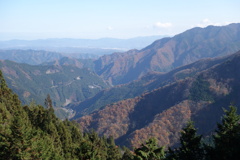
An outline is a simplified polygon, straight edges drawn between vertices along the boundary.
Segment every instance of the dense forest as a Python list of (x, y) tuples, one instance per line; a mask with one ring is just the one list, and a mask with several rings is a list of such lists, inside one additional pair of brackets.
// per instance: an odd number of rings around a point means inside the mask
[(157, 140), (153, 137), (137, 148), (129, 149), (125, 147), (116, 146), (113, 138), (99, 137), (96, 132), (92, 131), (83, 134), (76, 123), (66, 120), (61, 120), (55, 116), (50, 96), (46, 94), (45, 107), (38, 105), (33, 102), (28, 105), (22, 106), (18, 96), (9, 89), (0, 70), (0, 159), (6, 160), (17, 159), (59, 159), (104, 160), (160, 160), (164, 159), (169, 160), (202, 160), (206, 159), (231, 160), (239, 159), (240, 145), (240, 115), (238, 115), (236, 107), (230, 105), (229, 110), (225, 110), (225, 114), (222, 118), (222, 122), (218, 124), (215, 133), (209, 137), (203, 137), (197, 134), (197, 130), (194, 126), (194, 123), (190, 121), (183, 129), (180, 137), (179, 144), (173, 148), (168, 148), (158, 146)]

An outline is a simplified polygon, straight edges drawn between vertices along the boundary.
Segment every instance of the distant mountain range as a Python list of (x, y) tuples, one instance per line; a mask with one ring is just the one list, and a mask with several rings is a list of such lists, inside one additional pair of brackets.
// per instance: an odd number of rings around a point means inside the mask
[(0, 41), (0, 59), (5, 60), (10, 60), (21, 63), (25, 63), (33, 65), (41, 64), (41, 63), (53, 61), (59, 59), (63, 57), (70, 57), (80, 59), (96, 59), (103, 55), (107, 55), (116, 52), (122, 52), (134, 48), (140, 49), (150, 44), (156, 40), (161, 38), (164, 36), (150, 36), (148, 37), (142, 37), (127, 39), (101, 38), (103, 39), (53, 39), (31, 40), (20, 40)]
[(0, 50), (0, 59), (3, 60), (9, 60), (14, 61), (20, 63), (25, 63), (33, 65), (37, 65), (42, 63), (54, 61), (58, 59), (60, 59), (64, 57), (62, 54), (56, 52), (52, 52), (40, 50)]
[[(135, 83), (135, 89), (142, 87), (154, 89), (137, 97), (119, 101), (105, 106), (89, 115), (84, 116), (77, 120), (84, 130), (95, 129), (100, 135), (113, 136), (119, 144), (135, 147), (151, 137), (157, 137), (161, 145), (171, 146), (175, 145), (179, 136), (179, 132), (189, 119), (194, 120), (197, 128), (201, 134), (208, 135), (213, 132), (216, 126), (216, 122), (219, 121), (222, 114), (222, 107), (226, 107), (233, 102), (240, 110), (240, 101), (239, 97), (240, 93), (240, 74), (239, 70), (240, 66), (240, 51), (230, 56), (221, 58), (202, 60), (186, 66), (181, 67), (165, 74), (153, 74), (146, 76), (140, 80), (127, 85), (131, 87)], [(135, 93), (129, 89), (119, 86), (119, 92), (116, 87), (115, 90), (119, 96), (129, 94), (130, 92)], [(103, 92), (91, 99), (96, 101), (96, 99), (107, 94)], [(111, 95), (116, 96), (112, 91)], [(108, 94), (110, 99), (112, 97)]]
[(156, 41), (142, 50), (131, 50), (127, 52), (123, 53), (115, 53), (110, 55), (106, 55), (101, 57), (95, 61), (95, 67), (96, 73), (100, 75), (106, 80), (110, 81), (114, 85), (127, 83), (137, 79), (149, 72), (152, 71), (164, 72), (169, 71), (177, 67), (188, 64), (203, 58), (221, 56), (228, 55), (237, 51), (240, 49), (240, 24), (231, 24), (226, 26), (209, 26), (205, 28), (194, 28), (186, 31), (171, 38), (164, 38)]
[[(8, 50), (0, 50), (0, 59), (3, 60), (9, 60), (14, 61), (20, 63), (24, 63), (32, 65), (38, 65), (43, 63), (52, 62), (58, 60), (59, 60), (64, 57), (69, 57), (77, 59), (93, 59), (93, 60), (98, 58), (103, 54), (110, 54), (119, 50), (96, 49), (77, 49), (80, 50), (80, 53), (62, 53), (54, 51), (37, 50), (29, 49), (25, 50), (21, 49), (10, 49)], [(82, 51), (84, 52), (82, 53), (81, 51)]]
[(164, 37), (166, 36), (148, 36), (146, 37), (139, 37), (127, 39), (106, 38), (96, 39), (71, 39), (67, 38), (51, 39), (27, 40), (18, 40), (0, 41), (0, 49), (38, 49), (53, 50), (61, 52), (65, 52), (69, 53), (70, 52), (75, 53), (80, 51), (77, 49), (89, 49), (93, 48), (98, 49), (108, 49), (123, 50), (127, 50), (135, 48), (136, 49), (141, 49), (155, 41), (156, 40)]

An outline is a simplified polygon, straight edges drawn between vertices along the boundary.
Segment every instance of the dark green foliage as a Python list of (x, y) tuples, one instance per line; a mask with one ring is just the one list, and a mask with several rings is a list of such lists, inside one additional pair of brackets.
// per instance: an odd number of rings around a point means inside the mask
[(196, 134), (196, 130), (194, 127), (193, 122), (189, 122), (186, 127), (187, 128), (184, 128), (181, 134), (180, 141), (181, 147), (179, 148), (180, 152), (179, 156), (181, 160), (182, 159), (186, 159), (185, 160), (189, 159), (190, 160), (195, 160), (193, 159), (199, 160), (203, 159), (203, 149), (201, 146), (201, 136), (199, 136)]
[(128, 148), (124, 147), (124, 149), (123, 147), (124, 153), (122, 157), (122, 160), (133, 160), (134, 159), (134, 155), (133, 154)]
[(57, 159), (61, 160), (70, 159), (68, 160), (77, 159), (97, 159), (101, 160), (120, 159), (121, 157), (120, 151), (112, 139), (101, 138), (94, 132), (86, 133), (84, 137), (76, 124), (67, 120), (62, 121), (55, 116), (50, 96), (48, 95), (45, 102), (47, 109), (39, 105), (32, 103), (28, 106), (22, 107), (17, 97), (7, 86), (0, 70), (0, 144), (0, 159), (16, 160), (21, 159)]
[(198, 136), (196, 133), (196, 129), (195, 129), (192, 121), (190, 121), (185, 128), (182, 129), (180, 140), (180, 147), (173, 150), (169, 149), (168, 158), (169, 159), (188, 160), (202, 160), (204, 157), (204, 150), (202, 146), (201, 145), (201, 136)]
[(189, 98), (194, 101), (202, 101), (200, 100), (207, 101), (212, 101), (213, 99), (210, 92), (209, 87), (210, 86), (209, 82), (205, 81), (204, 81), (202, 77), (198, 77), (195, 82), (194, 81), (190, 90), (190, 96)]
[(80, 156), (81, 158), (82, 159), (87, 159), (106, 160), (119, 160), (121, 157), (120, 151), (113, 141), (113, 139), (107, 139), (104, 137), (99, 137), (96, 132), (92, 131), (88, 133), (85, 133), (83, 137), (83, 141), (80, 142), (80, 146), (77, 148), (76, 152), (79, 158)]
[(115, 142), (112, 136), (108, 138), (107, 141), (108, 145), (107, 143), (108, 148), (107, 153), (107, 160), (117, 160), (121, 159), (121, 154), (119, 154), (119, 150), (118, 146), (115, 145)]
[(140, 148), (136, 149), (135, 149), (134, 153), (135, 152), (134, 160), (160, 160), (164, 159), (165, 156), (164, 149), (163, 147), (158, 147), (157, 142), (158, 141), (154, 138), (150, 138), (147, 142), (146, 140), (146, 144), (142, 144)]
[(230, 110), (224, 110), (225, 114), (222, 119), (222, 123), (217, 125), (219, 126), (218, 127), (216, 131), (216, 135), (214, 135), (214, 141), (215, 147), (211, 149), (212, 153), (210, 151), (210, 156), (212, 159), (225, 160), (230, 160), (228, 159), (234, 160), (238, 160), (240, 156), (239, 157), (240, 149), (240, 115), (237, 114), (237, 108), (231, 105), (229, 109)]
[(51, 98), (49, 94), (47, 94), (47, 98), (45, 100), (45, 106), (48, 108), (53, 108), (52, 103), (52, 102)]
[(12, 113), (14, 112), (15, 108), (19, 106), (20, 104), (20, 102), (17, 95), (12, 93), (12, 90), (8, 88), (8, 87), (1, 71), (0, 72), (0, 103), (2, 103), (6, 105), (6, 109)]
[(188, 124), (181, 134), (180, 141), (180, 147), (173, 150), (169, 148), (167, 155), (167, 160), (195, 160), (193, 159), (200, 160), (205, 160), (203, 159), (210, 160), (239, 160), (240, 146), (240, 115), (237, 114), (237, 108), (231, 105), (229, 110), (224, 110), (225, 114), (222, 119), (222, 123), (217, 125), (218, 127), (215, 134), (211, 137), (208, 137), (211, 143), (205, 143), (208, 141), (202, 142), (201, 140), (201, 136), (198, 136), (192, 122), (188, 123)]

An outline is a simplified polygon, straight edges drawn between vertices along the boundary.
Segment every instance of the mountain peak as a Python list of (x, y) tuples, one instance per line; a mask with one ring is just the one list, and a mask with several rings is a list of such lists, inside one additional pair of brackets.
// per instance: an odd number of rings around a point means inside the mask
[(126, 83), (139, 78), (143, 75), (150, 71), (157, 71), (164, 72), (169, 71), (174, 68), (194, 62), (202, 58), (213, 57), (228, 55), (240, 49), (240, 24), (231, 24), (226, 26), (209, 26), (205, 28), (199, 28), (199, 27), (188, 30), (182, 33), (170, 38), (165, 38), (157, 40), (150, 45), (139, 51), (135, 50), (134, 52), (116, 53), (111, 55), (107, 55), (103, 58), (99, 58), (95, 63), (98, 64), (95, 68), (98, 74), (104, 77), (105, 79), (110, 81), (114, 85)]

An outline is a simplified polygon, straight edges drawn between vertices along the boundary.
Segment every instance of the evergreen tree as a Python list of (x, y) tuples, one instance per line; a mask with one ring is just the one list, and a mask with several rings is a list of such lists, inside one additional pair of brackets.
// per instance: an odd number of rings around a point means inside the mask
[(167, 152), (166, 153), (166, 160), (178, 160), (178, 158), (177, 149), (174, 149), (174, 150), (169, 147)]
[(240, 149), (240, 115), (237, 114), (237, 108), (232, 105), (230, 105), (229, 110), (224, 110), (225, 114), (222, 119), (222, 124), (218, 123), (218, 127), (216, 131), (216, 135), (214, 135), (214, 140), (215, 148), (213, 148), (213, 153), (210, 153), (211, 157), (211, 159), (226, 160), (239, 160), (240, 156), (239, 157)]
[(52, 102), (51, 98), (49, 94), (47, 94), (47, 96), (45, 100), (45, 103), (44, 103), (47, 108), (50, 109), (48, 108), (53, 108), (52, 103)]
[(6, 106), (2, 103), (0, 103), (0, 157), (4, 159), (9, 159), (9, 156), (11, 152), (10, 149), (10, 145), (9, 141), (11, 136), (11, 131), (10, 126), (12, 122), (12, 117), (10, 113), (6, 108)]
[(0, 69), (0, 103), (3, 103), (6, 107), (6, 108), (10, 113), (14, 113), (20, 106), (21, 105), (20, 100), (19, 100), (17, 95), (13, 93), (11, 89), (9, 88), (8, 87), (1, 71)]
[(166, 159), (186, 160), (200, 160), (204, 159), (204, 150), (201, 144), (201, 136), (199, 136), (196, 134), (196, 130), (194, 126), (192, 121), (191, 120), (183, 130), (182, 130), (180, 138), (180, 147), (173, 150), (169, 149), (168, 156), (167, 156), (168, 158)]
[(27, 115), (23, 112), (19, 112), (21, 111), (18, 112), (14, 114), (13, 119), (11, 126), (11, 130), (12, 132), (10, 142), (11, 157), (14, 159), (30, 159), (32, 150), (31, 141), (31, 140), (33, 137), (31, 125), (29, 124), (27, 119), (28, 119)]
[(48, 110), (47, 114), (49, 114), (47, 116), (49, 117), (47, 118), (54, 119), (52, 120), (56, 119), (55, 115), (54, 114), (54, 110), (52, 102), (52, 100), (49, 94), (48, 94), (45, 100), (45, 106), (46, 106)]
[(65, 159), (71, 159), (73, 155), (74, 150), (72, 144), (71, 134), (68, 129), (66, 125), (62, 122), (59, 122), (57, 129), (58, 130), (58, 134), (60, 138), (62, 146), (62, 151), (63, 149)]
[(122, 157), (122, 160), (134, 160), (134, 156), (132, 152), (126, 147), (123, 148), (124, 152), (124, 153)]
[(32, 133), (34, 136), (30, 141), (32, 149), (31, 155), (31, 159), (37, 160), (38, 159), (61, 159), (61, 158), (57, 153), (54, 148), (54, 144), (53, 141), (50, 136), (43, 132), (44, 131), (38, 130), (33, 130), (33, 133)]
[(164, 159), (165, 156), (164, 149), (163, 147), (158, 147), (157, 143), (157, 139), (153, 138), (151, 138), (144, 144), (142, 144), (140, 148), (136, 149), (134, 150), (136, 151), (134, 151), (136, 155), (135, 154), (134, 160), (160, 160)]
[(121, 157), (118, 146), (115, 145), (115, 142), (112, 136), (110, 136), (107, 140), (107, 160), (113, 160), (111, 159), (118, 160), (121, 158)]

